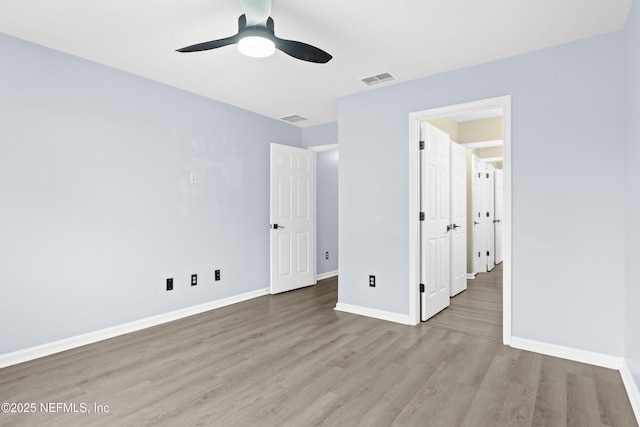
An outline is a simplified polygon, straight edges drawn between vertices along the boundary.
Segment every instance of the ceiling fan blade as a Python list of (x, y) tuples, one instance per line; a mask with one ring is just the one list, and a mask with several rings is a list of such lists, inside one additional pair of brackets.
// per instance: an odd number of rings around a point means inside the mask
[(276, 38), (275, 36), (275, 42), (276, 48), (293, 57), (305, 61), (317, 63), (326, 63), (332, 59), (332, 55), (314, 46), (301, 42)]
[(179, 52), (194, 52), (214, 49), (236, 43), (240, 40), (237, 33), (236, 35), (229, 37), (212, 41), (205, 42), (185, 47), (177, 50)]
[(242, 6), (246, 16), (246, 25), (249, 27), (260, 25), (265, 27), (266, 22), (270, 15), (272, 2), (271, 0), (241, 0)]

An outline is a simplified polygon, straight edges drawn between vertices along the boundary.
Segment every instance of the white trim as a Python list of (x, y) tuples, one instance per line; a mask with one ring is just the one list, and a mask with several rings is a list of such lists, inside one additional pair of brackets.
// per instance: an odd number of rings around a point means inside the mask
[(470, 280), (474, 280), (476, 278), (476, 274), (478, 273), (467, 273), (467, 279)]
[[(488, 109), (501, 108), (503, 116), (503, 140), (487, 141), (480, 144), (491, 144), (496, 147), (500, 141), (503, 147), (504, 196), (503, 233), (504, 240), (503, 249), (503, 342), (506, 346), (511, 344), (512, 325), (512, 274), (511, 265), (512, 235), (512, 203), (511, 140), (511, 96), (507, 95), (466, 103), (442, 107), (409, 113), (409, 242), (409, 314), (410, 324), (415, 325), (420, 322), (419, 291), (419, 220), (418, 216), (419, 204), (419, 174), (418, 149), (420, 121), (438, 117), (449, 116), (465, 112)], [(468, 148), (468, 144), (460, 144)]]
[(205, 312), (252, 299), (269, 294), (269, 288), (265, 288), (238, 295), (158, 315), (119, 325), (68, 338), (8, 353), (0, 355), (0, 368), (2, 368), (47, 356), (57, 353), (140, 330)]
[(327, 145), (323, 145), (308, 147), (309, 150), (316, 152), (320, 152), (334, 150), (339, 148), (338, 144), (325, 144)]
[(338, 276), (338, 270), (328, 272), (319, 274), (316, 277), (316, 281), (325, 279), (333, 277)]
[(503, 161), (503, 157), (499, 156), (501, 157), (493, 157), (481, 158), (481, 160), (482, 160), (489, 163), (496, 162), (501, 162)]
[(502, 139), (498, 139), (500, 140), (481, 141), (477, 142), (459, 143), (459, 144), (468, 149), (490, 148), (491, 147), (503, 146), (504, 140)]
[(638, 424), (640, 424), (640, 391), (634, 379), (633, 375), (628, 366), (625, 360), (623, 360), (622, 367), (620, 368), (620, 372), (625, 388), (633, 410)]
[(511, 343), (511, 347), (565, 359), (589, 364), (606, 368), (620, 370), (623, 365), (623, 358), (579, 349), (552, 344), (516, 337), (512, 337)]
[(409, 317), (412, 325), (416, 325), (420, 323), (420, 301), (419, 294), (420, 272), (420, 224), (419, 220), (420, 200), (420, 156), (419, 152), (420, 130), (420, 119), (423, 113), (411, 113), (409, 116), (409, 165), (408, 169), (409, 175), (409, 264)]
[(410, 317), (406, 315), (364, 307), (341, 303), (337, 303), (335, 309), (336, 311), (340, 311), (358, 315), (370, 317), (402, 324), (407, 325), (412, 325)]

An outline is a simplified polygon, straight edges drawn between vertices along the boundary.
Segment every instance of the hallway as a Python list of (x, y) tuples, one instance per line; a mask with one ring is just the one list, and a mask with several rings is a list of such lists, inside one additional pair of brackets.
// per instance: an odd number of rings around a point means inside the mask
[(502, 341), (502, 285), (503, 265), (499, 264), (490, 272), (477, 274), (475, 279), (467, 280), (467, 289), (451, 299), (450, 306), (429, 320), (427, 324), (433, 327), (441, 327), (445, 329), (458, 331), (472, 335)]

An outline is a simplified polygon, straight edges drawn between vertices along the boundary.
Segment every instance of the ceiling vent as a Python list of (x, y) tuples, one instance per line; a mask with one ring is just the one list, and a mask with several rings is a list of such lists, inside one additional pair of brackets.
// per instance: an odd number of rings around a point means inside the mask
[(373, 86), (378, 84), (393, 81), (398, 79), (390, 73), (388, 72), (377, 74), (377, 75), (366, 77), (359, 80), (369, 86)]
[(309, 120), (306, 118), (296, 114), (291, 114), (293, 115), (284, 116), (279, 119), (289, 123), (296, 123), (302, 121)]

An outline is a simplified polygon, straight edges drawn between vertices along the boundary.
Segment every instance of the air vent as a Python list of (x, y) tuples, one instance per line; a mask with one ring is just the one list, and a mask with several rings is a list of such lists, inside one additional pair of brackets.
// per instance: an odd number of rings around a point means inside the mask
[(398, 79), (390, 73), (388, 72), (377, 74), (377, 75), (366, 77), (359, 80), (369, 86), (371, 86), (396, 80)]
[(309, 120), (306, 118), (296, 114), (292, 114), (292, 115), (285, 116), (280, 118), (280, 119), (289, 123), (296, 123), (302, 121)]

